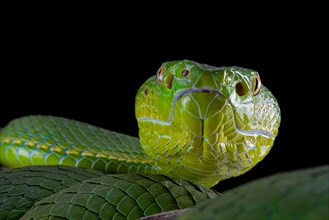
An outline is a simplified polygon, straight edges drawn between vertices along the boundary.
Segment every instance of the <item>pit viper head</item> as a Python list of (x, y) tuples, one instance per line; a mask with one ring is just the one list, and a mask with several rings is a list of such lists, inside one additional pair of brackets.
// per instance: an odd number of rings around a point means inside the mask
[(260, 75), (255, 71), (237, 67), (215, 67), (186, 60), (163, 63), (155, 75), (149, 78), (140, 88), (137, 94), (135, 106), (141, 144), (146, 154), (162, 169), (165, 174), (175, 178), (185, 179), (201, 185), (212, 186), (221, 180), (240, 175), (251, 169), (268, 154), (278, 133), (280, 122), (280, 110), (277, 101), (270, 91), (261, 82)]

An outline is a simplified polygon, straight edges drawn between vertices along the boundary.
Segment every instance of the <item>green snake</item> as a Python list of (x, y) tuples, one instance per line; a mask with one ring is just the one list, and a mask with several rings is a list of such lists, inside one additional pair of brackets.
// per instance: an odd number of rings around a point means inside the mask
[(325, 220), (329, 219), (329, 165), (287, 172), (277, 174), (248, 183), (228, 191), (222, 196), (209, 201), (206, 201), (178, 218), (180, 220), (211, 220), (215, 219), (222, 220), (232, 219), (236, 220), (253, 219), (264, 219), (269, 220), (282, 219), (315, 220), (313, 219)]
[[(136, 96), (135, 111), (139, 129), (139, 138), (129, 136), (73, 120), (50, 116), (29, 116), (15, 119), (1, 130), (0, 149), (0, 161), (3, 166), (13, 168), (35, 165), (61, 165), (92, 169), (119, 175), (106, 176), (112, 180), (105, 180), (95, 174), (92, 183), (98, 186), (104, 182), (112, 182), (105, 187), (116, 187), (113, 178), (122, 179), (128, 178), (131, 184), (139, 185), (135, 181), (144, 182), (140, 185), (146, 189), (143, 178), (156, 184), (159, 178), (168, 183), (160, 185), (169, 191), (173, 201), (177, 201), (176, 194), (167, 187), (173, 184), (178, 187), (193, 188), (203, 194), (199, 196), (187, 190), (194, 200), (191, 204), (174, 207), (185, 208), (205, 199), (214, 197), (213, 192), (204, 187), (212, 187), (222, 180), (240, 175), (251, 169), (268, 154), (278, 133), (281, 118), (279, 106), (274, 96), (261, 82), (259, 74), (253, 70), (237, 67), (215, 67), (186, 60), (163, 63), (154, 76), (150, 77), (139, 89)], [(21, 183), (25, 188), (31, 177), (40, 175), (32, 167), (28, 167), (18, 171), (6, 170), (2, 172), (13, 172), (8, 179), (3, 179), (6, 191), (17, 181), (15, 172), (29, 173)], [(26, 215), (25, 219), (44, 217), (50, 213), (51, 206), (42, 206), (42, 201), (36, 204), (44, 208), (35, 208)], [(130, 219), (157, 212), (146, 212), (139, 206), (141, 210)], [(62, 204), (70, 199), (65, 193), (60, 194)], [(46, 200), (47, 204), (55, 201), (57, 197)], [(89, 183), (85, 178), (79, 177), (84, 184)], [(11, 210), (6, 209), (7, 213), (17, 217)], [(122, 212), (129, 215), (125, 208), (119, 207)], [(188, 181), (182, 185), (178, 179)], [(71, 191), (80, 191), (69, 186)], [(136, 202), (138, 198), (130, 197)], [(55, 166), (54, 169), (65, 169)], [(129, 194), (125, 187), (124, 192)], [(165, 210), (159, 207), (158, 211)], [(141, 203), (147, 202), (145, 198)]]

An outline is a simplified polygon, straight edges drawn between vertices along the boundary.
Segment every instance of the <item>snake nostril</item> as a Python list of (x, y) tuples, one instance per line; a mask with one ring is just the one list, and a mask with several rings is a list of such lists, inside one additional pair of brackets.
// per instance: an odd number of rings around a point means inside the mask
[(147, 96), (148, 94), (148, 88), (146, 87), (144, 91), (144, 95)]
[(240, 96), (242, 96), (246, 95), (248, 91), (246, 87), (243, 83), (239, 82), (238, 82), (235, 87), (236, 91), (236, 93)]
[(185, 77), (186, 76), (189, 74), (189, 70), (183, 70), (181, 73), (181, 75)]

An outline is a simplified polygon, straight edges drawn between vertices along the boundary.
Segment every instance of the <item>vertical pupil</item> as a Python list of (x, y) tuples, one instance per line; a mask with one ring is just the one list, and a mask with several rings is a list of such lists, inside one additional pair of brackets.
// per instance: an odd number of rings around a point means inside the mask
[(255, 92), (258, 88), (258, 79), (255, 80), (255, 85), (254, 90)]
[(158, 72), (158, 80), (161, 81), (162, 81), (162, 75), (161, 77), (162, 68), (160, 68)]
[(252, 87), (253, 85), (252, 91), (253, 95), (257, 95), (259, 93), (261, 85), (261, 81), (259, 77), (260, 76), (255, 76), (253, 79), (253, 83)]
[(157, 74), (157, 78), (156, 76), (158, 84), (159, 85), (161, 86), (162, 84), (163, 79), (164, 75), (163, 76), (164, 72), (164, 68), (162, 67), (158, 70)]

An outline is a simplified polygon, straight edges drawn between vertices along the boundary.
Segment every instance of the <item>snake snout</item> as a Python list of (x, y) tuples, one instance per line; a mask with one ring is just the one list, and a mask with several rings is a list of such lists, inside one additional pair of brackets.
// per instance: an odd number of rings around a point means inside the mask
[(210, 88), (192, 88), (182, 92), (176, 97), (176, 101), (180, 101), (182, 105), (182, 111), (187, 111), (195, 117), (203, 120), (210, 117), (222, 109), (225, 104), (227, 99), (219, 90)]
[(181, 108), (181, 115), (186, 124), (193, 133), (197, 136), (201, 137), (205, 137), (211, 135), (214, 131), (218, 129), (222, 121), (224, 113), (222, 112), (224, 107), (227, 103), (226, 98), (217, 90), (209, 88), (196, 88), (185, 91), (178, 101), (180, 102)]

